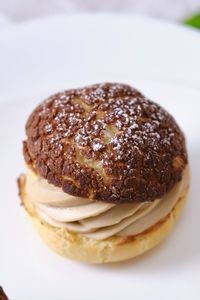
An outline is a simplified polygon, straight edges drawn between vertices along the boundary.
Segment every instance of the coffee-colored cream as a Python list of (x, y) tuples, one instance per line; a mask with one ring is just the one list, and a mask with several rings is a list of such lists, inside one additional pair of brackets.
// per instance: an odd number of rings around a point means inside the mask
[(66, 228), (71, 231), (76, 232), (85, 236), (100, 240), (114, 235), (127, 236), (134, 235), (142, 232), (158, 222), (166, 216), (172, 209), (179, 197), (181, 193), (187, 186), (189, 179), (189, 167), (186, 167), (182, 181), (176, 184), (172, 190), (161, 199), (150, 202), (127, 204), (114, 204), (102, 202), (92, 201), (86, 198), (75, 197), (65, 193), (59, 188), (49, 183), (44, 179), (39, 176), (36, 176), (29, 168), (26, 177), (26, 183), (25, 188), (26, 196), (34, 205), (39, 216), (52, 226)]

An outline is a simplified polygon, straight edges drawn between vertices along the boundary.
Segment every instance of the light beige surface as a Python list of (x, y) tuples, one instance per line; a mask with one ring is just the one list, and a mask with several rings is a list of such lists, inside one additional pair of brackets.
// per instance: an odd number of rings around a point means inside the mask
[(54, 251), (62, 256), (82, 262), (93, 263), (105, 263), (121, 261), (135, 257), (149, 250), (158, 244), (171, 230), (184, 205), (189, 189), (189, 185), (185, 188), (176, 204), (167, 217), (153, 226), (148, 230), (135, 236), (127, 237), (114, 236), (104, 240), (97, 240), (79, 235), (68, 231), (67, 229), (54, 227), (50, 225), (41, 219), (39, 217), (36, 212), (32, 203), (27, 200), (24, 192), (24, 177), (21, 177), (21, 195), (28, 217), (45, 243)]

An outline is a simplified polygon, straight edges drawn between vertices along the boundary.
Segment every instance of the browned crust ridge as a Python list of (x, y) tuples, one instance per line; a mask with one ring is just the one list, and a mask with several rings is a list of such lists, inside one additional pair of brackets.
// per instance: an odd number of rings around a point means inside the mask
[(90, 86), (80, 89), (69, 90), (53, 95), (43, 102), (32, 112), (26, 124), (26, 132), (27, 138), (23, 143), (24, 156), (26, 163), (50, 183), (62, 188), (63, 191), (74, 196), (87, 197), (94, 200), (115, 203), (126, 203), (150, 201), (160, 198), (172, 189), (175, 184), (181, 180), (183, 170), (187, 162), (187, 155), (184, 135), (172, 116), (157, 104), (149, 100), (138, 91), (127, 85), (115, 83), (105, 83)]

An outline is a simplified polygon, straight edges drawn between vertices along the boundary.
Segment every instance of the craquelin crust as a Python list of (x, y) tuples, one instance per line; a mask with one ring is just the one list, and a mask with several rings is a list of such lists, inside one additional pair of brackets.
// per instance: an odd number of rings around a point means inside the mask
[(135, 236), (125, 237), (114, 236), (102, 241), (87, 238), (83, 236), (81, 237), (75, 233), (72, 233), (65, 229), (53, 227), (38, 217), (33, 205), (27, 201), (24, 188), (25, 180), (25, 176), (20, 176), (20, 193), (24, 207), (25, 207), (28, 217), (38, 232), (42, 239), (52, 250), (61, 255), (68, 258), (82, 262), (89, 263), (99, 263), (97, 264), (115, 262), (129, 259), (137, 256), (151, 249), (164, 239), (171, 230), (176, 220), (181, 212), (186, 200), (189, 188), (189, 185), (182, 193), (171, 212), (162, 220), (144, 232)]
[(46, 100), (35, 109), (27, 121), (26, 128), (27, 139), (24, 143), (24, 157), (27, 164), (54, 185), (62, 188), (64, 192), (75, 196), (86, 197), (96, 200), (115, 203), (124, 203), (152, 201), (163, 196), (182, 178), (182, 172), (187, 162), (187, 156), (184, 135), (171, 115), (158, 105), (147, 99), (137, 90), (127, 85), (111, 83), (92, 85), (82, 89), (69, 90), (54, 95)]

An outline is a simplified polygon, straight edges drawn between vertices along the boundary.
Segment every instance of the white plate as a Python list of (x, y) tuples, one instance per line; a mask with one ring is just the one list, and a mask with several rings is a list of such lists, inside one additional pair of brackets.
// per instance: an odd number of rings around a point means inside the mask
[[(89, 300), (108, 299), (200, 299), (199, 283), (200, 275), (200, 205), (198, 189), (199, 185), (200, 121), (200, 34), (194, 30), (150, 19), (127, 16), (99, 15), (95, 16), (56, 17), (30, 22), (8, 30), (0, 35), (0, 141), (1, 172), (0, 231), (1, 242), (0, 249), (0, 282), (11, 300), (54, 299), (85, 299)], [(35, 105), (52, 92), (66, 88), (75, 87), (102, 80), (127, 82), (138, 88), (151, 98), (163, 105), (174, 115), (186, 134), (192, 172), (191, 192), (185, 209), (170, 236), (157, 248), (135, 260), (111, 265), (95, 266), (77, 263), (60, 257), (49, 250), (43, 243), (27, 220), (17, 195), (16, 178), (23, 169), (22, 149), (21, 141), (24, 137), (24, 127), (26, 119)]]

